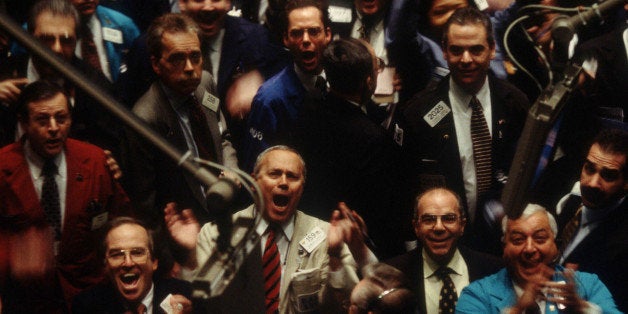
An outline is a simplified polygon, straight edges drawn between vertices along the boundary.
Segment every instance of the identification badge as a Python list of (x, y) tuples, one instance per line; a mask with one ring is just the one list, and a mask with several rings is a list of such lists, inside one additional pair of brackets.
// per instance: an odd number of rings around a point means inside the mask
[(482, 11), (488, 8), (489, 6), (487, 0), (474, 0), (479, 10)]
[(102, 27), (103, 34), (103, 38), (104, 40), (119, 44), (123, 44), (123, 36), (121, 31), (119, 30), (106, 27)]
[(451, 112), (451, 109), (442, 101), (441, 101), (433, 107), (423, 118), (431, 127), (433, 127), (439, 123), (447, 114)]
[(220, 100), (217, 97), (206, 91), (205, 92), (202, 101), (202, 105), (214, 112), (217, 112)]
[(317, 226), (310, 231), (299, 243), (308, 253), (312, 253), (312, 252), (322, 241), (326, 239), (326, 235), (324, 231), (319, 227)]
[(352, 12), (350, 8), (348, 8), (337, 6), (329, 6), (328, 11), (331, 22), (340, 23), (349, 23), (351, 22)]
[(175, 312), (170, 303), (170, 302), (172, 295), (173, 294), (168, 294), (160, 304), (161, 309), (163, 309), (165, 313), (170, 314), (174, 313)]
[(96, 230), (103, 226), (108, 220), (108, 212), (104, 212), (92, 218), (91, 227), (91, 231)]

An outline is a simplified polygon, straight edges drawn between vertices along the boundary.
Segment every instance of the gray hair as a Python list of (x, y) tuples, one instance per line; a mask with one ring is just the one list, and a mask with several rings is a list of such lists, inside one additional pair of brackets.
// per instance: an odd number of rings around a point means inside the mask
[(279, 150), (291, 152), (297, 155), (302, 166), (302, 175), (305, 182), (306, 176), (306, 166), (305, 162), (300, 154), (295, 149), (285, 145), (276, 145), (266, 149), (260, 153), (257, 157), (254, 167), (253, 171), (253, 175), (256, 179), (261, 169), (262, 164), (266, 156), (270, 152)]
[[(557, 223), (553, 215), (542, 206), (537, 204), (528, 204), (524, 210), (519, 218), (513, 218), (513, 220), (518, 219), (526, 219), (530, 216), (538, 212), (542, 212), (546, 214), (548, 219), (549, 225), (555, 239), (558, 233)], [(504, 216), (502, 220), (502, 232), (505, 236), (506, 232), (507, 226), (509, 220), (508, 216)]]

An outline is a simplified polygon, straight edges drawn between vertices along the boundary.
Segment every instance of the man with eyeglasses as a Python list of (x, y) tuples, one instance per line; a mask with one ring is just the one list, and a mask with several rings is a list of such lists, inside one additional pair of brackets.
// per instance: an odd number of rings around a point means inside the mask
[(452, 14), (444, 28), (442, 50), (451, 73), (436, 86), (417, 93), (409, 102), (401, 114), (398, 133), (407, 176), (405, 182), (410, 196), (403, 198), (409, 202), (417, 191), (438, 185), (451, 189), (463, 198), (464, 211), (468, 222), (466, 233), (462, 240), (469, 246), (482, 251), (498, 254), (501, 248), (499, 241), (500, 233), (496, 216), (503, 215), (498, 210), (487, 212), (485, 205), (494, 199), (498, 199), (505, 184), (520, 133), (523, 127), (529, 104), (524, 94), (514, 86), (489, 74), (489, 65), (495, 54), (495, 42), (489, 17), (475, 8), (468, 7), (458, 9)]
[(82, 292), (74, 300), (72, 306), (72, 313), (80, 314), (97, 313), (155, 313), (192, 313), (191, 297), (192, 289), (189, 282), (170, 278), (154, 278), (154, 274), (158, 267), (159, 260), (156, 254), (153, 232), (146, 227), (142, 222), (130, 217), (119, 217), (109, 222), (103, 230), (103, 240), (100, 253), (104, 260), (105, 270), (109, 280)]
[(257, 155), (266, 148), (275, 144), (286, 143), (307, 97), (321, 99), (326, 92), (327, 86), (323, 69), (320, 61), (324, 50), (331, 39), (327, 6), (316, 0), (292, 0), (287, 2), (284, 13), (287, 24), (283, 34), (283, 43), (290, 51), (294, 62), (264, 83), (259, 89), (253, 100), (250, 113), (247, 119), (244, 137), (238, 152), (242, 168), (247, 171), (251, 171)]
[[(159, 78), (137, 102), (133, 108), (134, 113), (181, 151), (188, 151), (195, 157), (222, 164), (229, 167), (237, 168), (237, 160), (234, 149), (229, 141), (224, 117), (219, 108), (219, 102), (212, 83), (212, 74), (202, 70), (203, 62), (198, 25), (188, 16), (181, 14), (166, 14), (156, 19), (149, 28), (147, 38), (152, 67)], [(205, 200), (205, 188), (190, 174), (183, 170), (169, 157), (130, 129), (122, 149), (127, 172), (134, 175), (127, 176), (126, 188), (140, 215), (152, 227), (158, 226), (163, 220), (162, 210), (167, 202), (175, 202), (193, 210), (200, 222), (208, 222), (212, 217)]]
[(556, 209), (559, 231), (557, 242), (561, 250), (560, 263), (564, 265), (576, 264), (580, 270), (597, 274), (615, 297), (618, 307), (622, 311), (628, 311), (628, 301), (624, 297), (628, 280), (628, 271), (625, 266), (628, 262), (628, 232), (626, 227), (628, 223), (628, 167), (626, 161), (628, 157), (628, 132), (620, 129), (605, 129), (595, 137), (582, 166), (579, 182), (575, 183), (570, 193), (563, 197), (557, 205)]
[(64, 313), (68, 311), (71, 299), (79, 292), (98, 283), (103, 279), (102, 264), (96, 253), (97, 235), (101, 228), (108, 220), (121, 214), (131, 214), (128, 198), (107, 167), (105, 153), (98, 147), (68, 138), (73, 118), (70, 109), (69, 99), (63, 88), (50, 81), (37, 81), (25, 86), (16, 107), (21, 126), (26, 131), (21, 141), (9, 145), (0, 150), (0, 263), (0, 293), (5, 313)]
[[(471, 250), (463, 246), (458, 246), (458, 241), (464, 232), (467, 220), (462, 209), (461, 199), (452, 191), (444, 188), (434, 188), (426, 191), (416, 197), (413, 224), (415, 233), (420, 243), (419, 247), (405, 254), (394, 258), (385, 262), (402, 271), (408, 278), (418, 301), (418, 313), (435, 314), (455, 309), (456, 301), (463, 288), (473, 281), (498, 271), (502, 264), (498, 258)], [(439, 300), (448, 300), (451, 296), (451, 302), (447, 303)]]

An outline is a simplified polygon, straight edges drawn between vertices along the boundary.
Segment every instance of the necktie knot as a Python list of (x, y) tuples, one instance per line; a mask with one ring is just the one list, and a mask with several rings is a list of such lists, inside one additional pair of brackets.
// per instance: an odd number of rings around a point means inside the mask
[(441, 280), (442, 280), (446, 277), (449, 277), (449, 275), (455, 273), (450, 267), (448, 267), (442, 266), (436, 270), (435, 275)]
[(57, 166), (52, 159), (49, 159), (45, 161), (45, 162), (42, 169), (42, 175), (44, 175), (46, 177), (51, 177), (57, 174), (58, 172), (58, 168)]
[(478, 110), (481, 112), (482, 112), (482, 107), (480, 102), (477, 98), (476, 96), (473, 96), (470, 101), (469, 104), (469, 105), (473, 111)]

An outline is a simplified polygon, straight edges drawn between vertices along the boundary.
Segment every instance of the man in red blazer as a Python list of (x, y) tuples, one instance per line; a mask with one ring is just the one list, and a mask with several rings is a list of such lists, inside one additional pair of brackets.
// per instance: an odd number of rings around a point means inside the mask
[(49, 313), (66, 312), (70, 299), (78, 292), (101, 281), (102, 277), (102, 262), (96, 258), (98, 229), (110, 218), (126, 211), (129, 203), (128, 198), (107, 167), (105, 153), (99, 147), (67, 138), (72, 121), (68, 98), (63, 89), (54, 83), (39, 80), (25, 87), (18, 101), (16, 109), (24, 135), (20, 141), (0, 149), (0, 260), (0, 297), (3, 302), (3, 309), (9, 312), (32, 313), (45, 312)]

